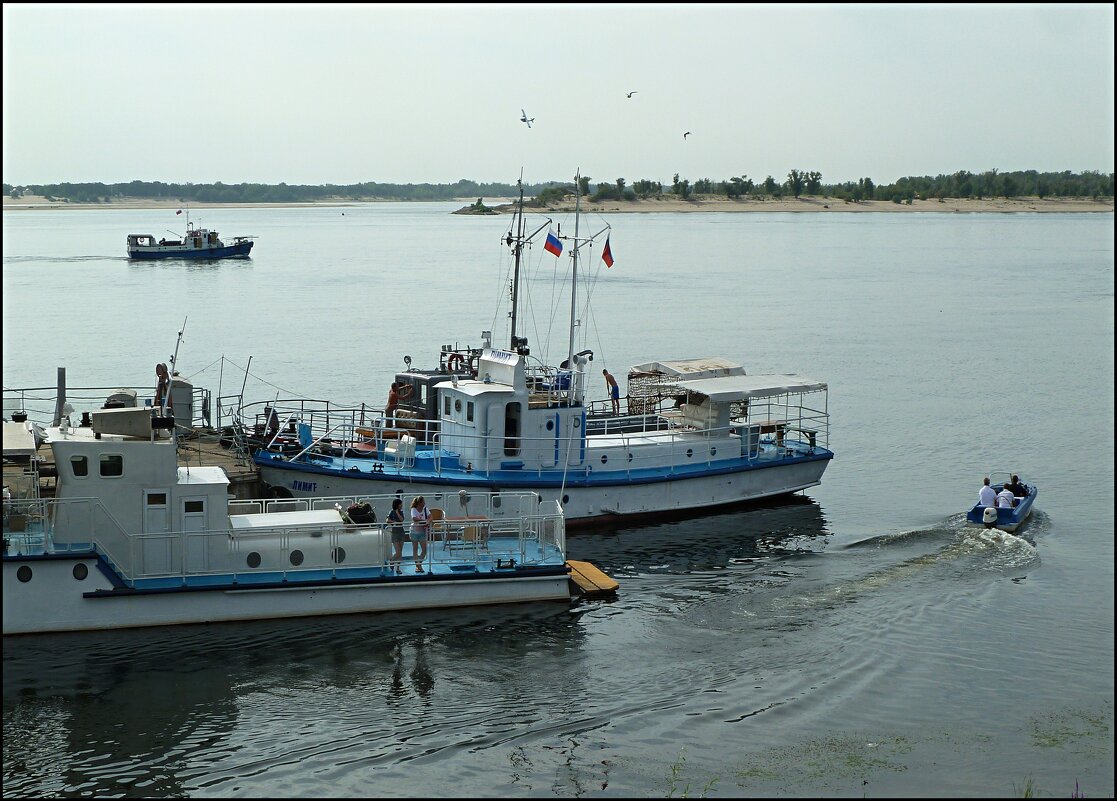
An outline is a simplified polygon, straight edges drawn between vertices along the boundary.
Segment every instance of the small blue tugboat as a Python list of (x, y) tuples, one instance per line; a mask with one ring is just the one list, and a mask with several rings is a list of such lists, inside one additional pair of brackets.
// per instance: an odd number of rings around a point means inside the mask
[(216, 231), (192, 226), (188, 219), (186, 234), (180, 239), (157, 239), (151, 234), (129, 234), (127, 238), (127, 254), (131, 259), (149, 260), (175, 258), (198, 259), (212, 259), (249, 256), (254, 243), (251, 236), (243, 236), (233, 237), (229, 244), (222, 241)]

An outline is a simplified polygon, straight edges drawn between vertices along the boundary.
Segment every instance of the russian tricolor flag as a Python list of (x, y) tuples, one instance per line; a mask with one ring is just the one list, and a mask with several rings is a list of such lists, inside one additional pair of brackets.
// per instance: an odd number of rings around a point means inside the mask
[(549, 228), (544, 248), (544, 249), (556, 256), (560, 256), (562, 252), (563, 246), (560, 241)]

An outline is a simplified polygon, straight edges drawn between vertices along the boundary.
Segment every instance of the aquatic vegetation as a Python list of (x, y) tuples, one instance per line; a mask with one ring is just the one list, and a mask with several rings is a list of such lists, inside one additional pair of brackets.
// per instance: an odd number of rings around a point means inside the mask
[(1082, 752), (1091, 753), (1096, 752), (1100, 754), (1112, 744), (1112, 707), (1107, 703), (1102, 710), (1095, 712), (1079, 709), (1069, 709), (1054, 713), (1042, 718), (1033, 718), (1030, 722), (1031, 734), (1033, 745), (1040, 748), (1068, 748)]
[[(680, 750), (679, 755), (675, 762), (671, 765), (668, 780), (668, 788), (667, 797), (672, 798), (677, 790), (679, 783), (682, 779), (683, 770), (685, 766), (685, 757), (686, 747)], [(703, 788), (699, 797), (704, 799), (714, 789), (719, 779), (715, 776), (708, 779)], [(690, 784), (688, 781), (681, 791), (680, 798), (689, 798)]]

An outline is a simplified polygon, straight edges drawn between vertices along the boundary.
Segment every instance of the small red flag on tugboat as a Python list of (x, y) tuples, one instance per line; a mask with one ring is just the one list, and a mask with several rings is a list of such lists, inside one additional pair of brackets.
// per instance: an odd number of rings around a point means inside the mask
[(608, 269), (612, 267), (614, 262), (611, 252), (609, 239), (607, 238), (601, 257)]

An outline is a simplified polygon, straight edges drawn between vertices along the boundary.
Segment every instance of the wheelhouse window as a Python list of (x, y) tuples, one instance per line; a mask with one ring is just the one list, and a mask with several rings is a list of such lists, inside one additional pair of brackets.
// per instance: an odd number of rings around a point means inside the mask
[(88, 460), (87, 456), (72, 456), (70, 462), (73, 476), (78, 477), (87, 477), (89, 472)]
[(102, 454), (100, 457), (100, 477), (118, 477), (123, 475), (123, 459), (122, 455), (116, 454)]
[(471, 402), (467, 402), (467, 411), (466, 418), (468, 422), (474, 422), (474, 402), (470, 401)]

